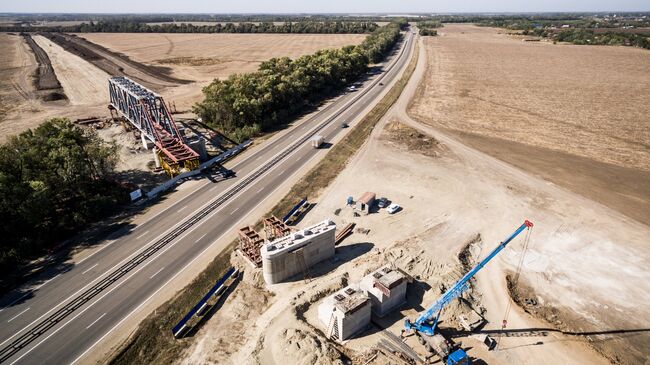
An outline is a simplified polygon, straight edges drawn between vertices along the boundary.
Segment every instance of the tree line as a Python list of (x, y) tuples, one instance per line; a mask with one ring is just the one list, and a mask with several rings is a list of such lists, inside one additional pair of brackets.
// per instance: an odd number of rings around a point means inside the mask
[(92, 223), (115, 212), (128, 198), (127, 190), (110, 179), (117, 162), (117, 146), (104, 141), (91, 130), (81, 129), (66, 119), (52, 119), (33, 129), (11, 137), (0, 146), (0, 238), (0, 273), (5, 276), (27, 260), (40, 255), (68, 236)]
[(233, 23), (217, 23), (208, 25), (202, 24), (180, 23), (151, 24), (127, 20), (117, 21), (98, 21), (66, 26), (12, 26), (0, 28), (5, 31), (22, 32), (58, 32), (81, 33), (191, 33), (300, 33), (333, 34), (356, 34), (371, 33), (377, 29), (378, 25), (372, 22), (330, 21), (314, 21), (286, 22), (279, 24), (268, 22), (253, 23), (249, 22)]
[(380, 62), (400, 39), (400, 30), (407, 25), (403, 22), (394, 22), (384, 27), (378, 28), (359, 45), (330, 50), (322, 50), (310, 55), (306, 55), (293, 60), (287, 57), (274, 58), (261, 64), (257, 72), (232, 75), (224, 80), (216, 79), (203, 89), (204, 100), (194, 106), (193, 111), (207, 124), (226, 133), (232, 138), (240, 141), (263, 132), (275, 129), (288, 122), (289, 118), (307, 110), (356, 80), (367, 71), (368, 64)]
[(437, 32), (436, 28), (439, 28), (443, 26), (441, 21), (437, 20), (426, 20), (424, 21), (418, 21), (417, 25), (419, 29), (419, 34), (422, 36), (437, 36)]

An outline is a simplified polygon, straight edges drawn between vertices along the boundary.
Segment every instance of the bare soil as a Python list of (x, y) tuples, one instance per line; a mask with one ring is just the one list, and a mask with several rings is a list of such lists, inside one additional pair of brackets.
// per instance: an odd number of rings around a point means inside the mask
[[(219, 363), (246, 363), (279, 364), (302, 361), (326, 364), (349, 362), (356, 364), (405, 363), (381, 351), (381, 341), (400, 332), (404, 318), (413, 318), (466, 270), (483, 257), (527, 218), (535, 223), (524, 259), (518, 287), (509, 285), (506, 277), (516, 270), (523, 253), (524, 236), (519, 237), (477, 275), (466, 298), (489, 322), (476, 333), (460, 332), (457, 317), (468, 309), (454, 301), (443, 314), (441, 327), (473, 357), (490, 364), (577, 364), (644, 363), (649, 355), (647, 345), (650, 340), (650, 314), (647, 309), (650, 275), (646, 269), (650, 263), (650, 251), (646, 243), (650, 228), (600, 204), (568, 191), (467, 146), (429, 126), (416, 122), (407, 115), (406, 108), (426, 70), (420, 65), (413, 78), (394, 107), (373, 132), (367, 143), (319, 196), (301, 226), (331, 218), (340, 226), (353, 221), (368, 234), (354, 233), (338, 246), (336, 258), (311, 268), (312, 281), (295, 280), (257, 291), (273, 291), (275, 301), (249, 324), (257, 329), (245, 334), (246, 341), (236, 341), (237, 352), (219, 359)], [(391, 261), (412, 275), (417, 282), (410, 287), (405, 306), (354, 338), (341, 344), (328, 341), (323, 334), (325, 326), (316, 319), (315, 311), (323, 295), (357, 281), (370, 270)], [(401, 205), (404, 209), (392, 216), (381, 210), (366, 216), (355, 217), (345, 205), (346, 196), (358, 196), (365, 191), (372, 191)], [(232, 332), (206, 335), (210, 327), (217, 326), (228, 311), (228, 303), (198, 332), (196, 342), (229, 338)], [(214, 353), (198, 350), (193, 343), (182, 361), (188, 363), (210, 363)], [(475, 334), (488, 334), (499, 341), (498, 351), (488, 351)], [(435, 141), (435, 156), (424, 154), (419, 146), (425, 140)], [(424, 350), (412, 336), (404, 341), (424, 359)], [(412, 135), (421, 142), (412, 143), (401, 137), (395, 138), (395, 124), (389, 122), (396, 122), (409, 128), (399, 127), (397, 136)], [(527, 304), (526, 299), (535, 299), (534, 310)], [(237, 339), (243, 333), (236, 329)]]
[(80, 57), (96, 66), (112, 76), (127, 76), (142, 84), (155, 90), (165, 86), (170, 86), (176, 84), (188, 83), (188, 81), (179, 79), (169, 76), (169, 69), (162, 67), (149, 66), (133, 61), (128, 56), (113, 52), (100, 45), (95, 44), (83, 38), (74, 35), (61, 33), (42, 33), (42, 35), (61, 46), (67, 51)]
[(410, 113), (417, 120), (447, 131), (474, 147), (615, 209), (643, 223), (650, 223), (650, 125), (647, 120), (650, 110), (650, 104), (645, 101), (650, 93), (650, 51), (628, 47), (554, 45), (547, 42), (522, 42), (491, 28), (450, 24), (441, 29), (438, 37), (427, 37), (424, 41), (427, 49), (428, 67), (426, 78), (413, 102)]

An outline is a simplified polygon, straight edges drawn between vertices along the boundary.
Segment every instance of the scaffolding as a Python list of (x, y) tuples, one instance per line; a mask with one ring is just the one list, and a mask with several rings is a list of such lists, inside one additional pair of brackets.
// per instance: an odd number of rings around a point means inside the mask
[(281, 238), (289, 234), (292, 230), (287, 225), (275, 216), (271, 216), (266, 218), (263, 220), (266, 239), (269, 241), (273, 241), (277, 238)]
[(260, 254), (260, 249), (264, 242), (261, 236), (251, 226), (247, 226), (239, 229), (239, 249), (245, 257), (247, 257), (254, 266), (258, 268), (262, 266), (262, 260)]
[(121, 76), (109, 78), (110, 108), (114, 109), (121, 114), (142, 133), (141, 134), (157, 146), (157, 152), (162, 166), (170, 176), (175, 176), (181, 173), (181, 169), (193, 170), (199, 167), (199, 155), (186, 144), (173, 119), (163, 98), (126, 77)]

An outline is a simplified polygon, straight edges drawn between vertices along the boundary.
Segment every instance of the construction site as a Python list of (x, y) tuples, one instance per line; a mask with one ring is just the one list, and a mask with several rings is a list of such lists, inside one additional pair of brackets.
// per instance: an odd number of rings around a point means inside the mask
[[(257, 229), (249, 225), (239, 230), (239, 248), (230, 261), (248, 271), (241, 284), (183, 353), (182, 363), (210, 362), (270, 364), (415, 364), (438, 363), (452, 364), (561, 363), (599, 364), (643, 362), (647, 357), (648, 317), (643, 308), (647, 293), (631, 283), (648, 275), (632, 257), (646, 257), (641, 238), (649, 234), (647, 227), (579, 196), (501, 164), (412, 119), (407, 111), (425, 69), (419, 65), (408, 87), (393, 108), (374, 130), (365, 146), (317, 199), (296, 225), (273, 217), (263, 219)], [(612, 270), (626, 277), (625, 289), (608, 285)], [(624, 240), (630, 252), (616, 253), (610, 243)], [(607, 308), (617, 308), (636, 315), (629, 321)], [(390, 202), (402, 207), (394, 213), (387, 211)], [(632, 290), (637, 298), (621, 293)], [(322, 231), (323, 227), (331, 227), (331, 234)], [(626, 267), (625, 274), (614, 268)]]
[[(452, 23), (439, 31), (440, 37), (418, 37), (415, 31), (403, 31), (415, 45), (411, 74), (389, 108), (369, 127), (363, 141), (337, 165), (335, 177), (318, 189), (296, 192), (286, 185), (304, 183), (302, 176), (316, 176), (333, 147), (346, 142), (344, 134), (323, 138), (327, 128), (348, 132), (363, 123), (364, 115), (347, 118), (337, 115), (322, 123), (308, 115), (286, 129), (306, 127), (311, 135), (288, 135), (289, 131), (275, 131), (265, 140), (236, 142), (205, 124), (188, 111), (203, 86), (215, 75), (228, 76), (221, 63), (232, 63), (245, 71), (259, 59), (206, 60), (198, 53), (224, 40), (202, 35), (140, 34), (134, 37), (150, 43), (152, 54), (134, 47), (125, 35), (56, 33), (5, 35), (1, 42), (23, 42), (14, 49), (30, 50), (36, 77), (32, 86), (16, 84), (26, 102), (1, 114), (10, 120), (31, 107), (37, 119), (67, 108), (76, 124), (95, 130), (103, 138), (120, 142), (121, 170), (133, 185), (132, 199), (153, 198), (184, 180), (210, 198), (189, 204), (188, 194), (161, 204), (171, 211), (167, 231), (127, 233), (143, 249), (121, 259), (143, 260), (179, 236), (179, 248), (202, 244), (196, 257), (178, 253), (189, 263), (181, 269), (201, 278), (199, 259), (207, 265), (214, 256), (208, 249), (218, 242), (227, 269), (209, 277), (210, 285), (167, 288), (164, 306), (192, 295), (202, 297), (188, 312), (175, 311), (160, 325), (173, 340), (166, 350), (148, 357), (158, 364), (409, 364), (644, 364), (650, 357), (650, 284), (647, 212), (647, 148), (644, 130), (629, 141), (611, 135), (588, 142), (614, 141), (610, 162), (604, 147), (549, 146), (550, 141), (567, 139), (559, 130), (588, 130), (577, 124), (526, 134), (527, 126), (501, 133), (495, 123), (465, 130), (445, 115), (467, 113), (461, 122), (479, 124), (483, 117), (477, 104), (489, 109), (503, 107), (483, 86), (468, 91), (469, 78), (485, 79), (458, 59), (477, 40), (537, 56), (553, 45), (519, 41), (492, 28)], [(135, 332), (123, 331), (123, 341), (101, 353), (105, 363), (137, 362), (126, 355)], [(513, 100), (505, 108), (553, 126), (553, 117), (521, 109), (517, 95), (507, 94)], [(571, 178), (571, 166), (584, 170), (605, 162), (603, 175)], [(215, 215), (226, 221), (194, 233), (190, 225)], [(623, 182), (608, 197), (602, 182), (619, 172)], [(363, 37), (329, 39), (326, 44), (359, 43)], [(230, 184), (200, 185), (189, 178), (205, 173), (210, 182)], [(173, 264), (168, 262), (145, 275), (150, 281)], [(306, 165), (275, 167), (284, 157)], [(291, 200), (291, 209), (273, 210), (274, 204)], [(86, 89), (75, 87), (74, 73), (82, 75)], [(623, 160), (640, 167), (638, 171), (621, 170)], [(384, 98), (399, 81), (386, 82)], [(276, 35), (268, 35), (275, 45), (285, 42)], [(523, 157), (527, 152), (536, 155), (528, 164)], [(628, 145), (646, 146), (636, 154)], [(255, 166), (235, 171), (245, 161)], [(77, 66), (64, 68), (73, 56)], [(570, 114), (571, 106), (563, 105), (562, 113)], [(301, 140), (312, 142), (300, 151)], [(226, 36), (240, 42), (243, 38), (233, 34)], [(378, 89), (384, 83), (368, 79)], [(593, 161), (572, 165), (579, 158)], [(201, 40), (202, 48), (188, 41)], [(132, 171), (148, 172), (143, 178)]]

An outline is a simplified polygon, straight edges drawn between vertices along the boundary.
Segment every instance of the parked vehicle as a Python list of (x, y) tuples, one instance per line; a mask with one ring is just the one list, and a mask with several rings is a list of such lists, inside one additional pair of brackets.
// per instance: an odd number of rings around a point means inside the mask
[(387, 209), (387, 211), (389, 214), (393, 214), (400, 210), (401, 208), (398, 204), (392, 203), (394, 204), (389, 205)]
[(324, 141), (324, 137), (321, 135), (315, 135), (311, 140), (311, 144), (313, 148), (317, 149), (322, 145)]
[(384, 197), (381, 197), (378, 201), (378, 207), (380, 208), (384, 208), (388, 206), (388, 199)]

